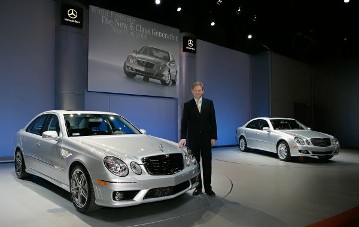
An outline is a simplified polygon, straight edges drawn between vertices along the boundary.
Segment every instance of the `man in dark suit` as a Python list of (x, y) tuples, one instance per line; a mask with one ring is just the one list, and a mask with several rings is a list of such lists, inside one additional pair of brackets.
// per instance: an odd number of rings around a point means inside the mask
[[(195, 97), (184, 104), (181, 125), (181, 139), (179, 142), (180, 147), (186, 146), (191, 149), (198, 163), (202, 164), (203, 184), (205, 193), (210, 196), (215, 196), (211, 186), (212, 160), (212, 156), (211, 147), (216, 144), (217, 136), (217, 130), (215, 112), (213, 101), (202, 97), (204, 90), (203, 82), (195, 82), (192, 86), (192, 94)], [(193, 193), (194, 197), (202, 192), (202, 179), (200, 179), (200, 183)]]

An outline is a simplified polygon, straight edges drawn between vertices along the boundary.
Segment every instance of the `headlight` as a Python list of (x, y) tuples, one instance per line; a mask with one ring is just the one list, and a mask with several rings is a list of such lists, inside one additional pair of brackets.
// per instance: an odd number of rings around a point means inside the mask
[(104, 164), (105, 166), (109, 171), (117, 176), (123, 177), (128, 175), (129, 172), (128, 167), (123, 161), (116, 157), (110, 156), (108, 156), (104, 158)]
[(134, 62), (135, 64), (136, 58), (134, 58), (134, 57), (130, 55), (130, 57), (129, 55), (127, 61), (128, 61), (133, 64)]
[(298, 144), (303, 145), (305, 145), (305, 142), (302, 138), (298, 137), (294, 137), (294, 141)]
[(188, 147), (187, 149), (187, 154), (185, 156), (185, 161), (187, 166), (190, 166), (192, 164), (196, 164), (197, 162), (195, 157), (192, 152)]
[(140, 175), (142, 174), (142, 170), (139, 164), (135, 162), (131, 162), (130, 165), (130, 166), (132, 170), (135, 174)]

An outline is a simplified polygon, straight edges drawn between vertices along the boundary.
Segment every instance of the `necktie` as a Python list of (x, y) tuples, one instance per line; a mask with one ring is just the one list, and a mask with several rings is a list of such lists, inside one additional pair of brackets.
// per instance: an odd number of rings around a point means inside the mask
[(196, 104), (197, 104), (198, 111), (201, 112), (201, 104), (200, 100), (197, 100)]

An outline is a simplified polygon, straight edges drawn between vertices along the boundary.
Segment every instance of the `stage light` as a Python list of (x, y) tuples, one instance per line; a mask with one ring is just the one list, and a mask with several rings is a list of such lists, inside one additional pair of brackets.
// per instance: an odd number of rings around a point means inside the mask
[(181, 7), (178, 7), (177, 10), (177, 12), (180, 12), (182, 10)]
[(161, 2), (160, 0), (155, 0), (155, 4), (159, 5)]
[(254, 38), (253, 37), (252, 34), (248, 34), (247, 38), (250, 39)]
[(222, 2), (222, 0), (218, 0), (217, 3), (217, 5), (220, 5)]
[(241, 9), (239, 6), (236, 12), (238, 15), (240, 13)]
[(257, 19), (257, 16), (255, 14), (253, 17), (253, 21), (254, 23)]
[(210, 25), (213, 26), (215, 25), (215, 22), (213, 20)]
[(349, 0), (344, 0), (344, 3), (349, 3), (351, 1)]

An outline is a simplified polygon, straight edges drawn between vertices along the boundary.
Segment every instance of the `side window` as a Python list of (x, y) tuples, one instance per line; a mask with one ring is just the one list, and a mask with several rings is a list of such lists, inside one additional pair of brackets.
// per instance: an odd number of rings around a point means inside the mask
[(263, 127), (269, 127), (269, 125), (267, 121), (265, 120), (261, 120), (260, 130), (261, 129), (262, 131)]
[(247, 128), (255, 129), (259, 129), (260, 124), (260, 120), (258, 119), (256, 120), (254, 120), (250, 122), (247, 126)]
[(123, 119), (117, 118), (113, 118), (110, 122), (112, 123), (110, 123), (113, 128), (114, 134), (136, 134), (136, 131), (134, 127), (129, 123)]
[(60, 130), (58, 118), (56, 115), (52, 115), (49, 117), (48, 124), (44, 130), (45, 131), (56, 131), (59, 135), (60, 131)]
[(46, 119), (48, 115), (42, 115), (33, 120), (31, 124), (27, 127), (26, 131), (33, 134), (40, 135), (42, 134), (44, 124)]

